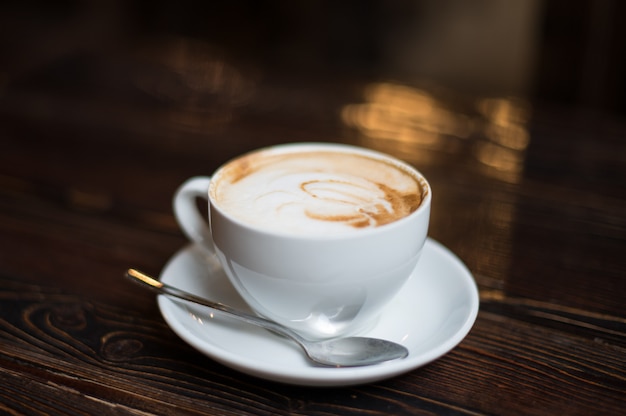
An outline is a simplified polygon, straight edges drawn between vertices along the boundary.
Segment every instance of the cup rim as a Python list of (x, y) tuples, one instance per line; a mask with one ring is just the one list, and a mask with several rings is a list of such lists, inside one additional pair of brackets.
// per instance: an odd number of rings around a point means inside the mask
[[(284, 238), (291, 238), (296, 240), (325, 241), (356, 239), (371, 235), (381, 234), (402, 226), (416, 217), (423, 215), (424, 211), (429, 210), (432, 198), (432, 189), (429, 182), (418, 169), (406, 162), (386, 153), (363, 147), (348, 144), (327, 142), (291, 142), (254, 149), (232, 158), (221, 165), (212, 174), (208, 192), (209, 203), (210, 207), (209, 211), (214, 210), (218, 211), (220, 215), (238, 226), (259, 234)], [(422, 190), (422, 201), (415, 211), (404, 217), (389, 223), (376, 227), (361, 230), (357, 233), (342, 233), (326, 235), (307, 235), (292, 233), (285, 231), (262, 228), (243, 221), (229, 214), (214, 201), (213, 192), (217, 183), (211, 179), (217, 176), (232, 162), (248, 155), (270, 151), (289, 153), (291, 149), (326, 149), (343, 150), (347, 152), (355, 152), (377, 159), (383, 159), (408, 172), (416, 178)]]

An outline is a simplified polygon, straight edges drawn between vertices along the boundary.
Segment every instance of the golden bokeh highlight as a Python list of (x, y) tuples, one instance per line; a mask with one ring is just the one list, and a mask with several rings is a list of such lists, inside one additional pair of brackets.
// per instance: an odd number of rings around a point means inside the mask
[(341, 110), (341, 119), (344, 125), (357, 131), (363, 144), (376, 146), (388, 141), (397, 153), (411, 155), (412, 159), (426, 164), (430, 155), (417, 150), (424, 149), (454, 153), (467, 151), (480, 165), (485, 174), (509, 182), (517, 182), (523, 169), (525, 151), (531, 141), (526, 126), (532, 109), (525, 101), (515, 98), (483, 98), (474, 102), (467, 111), (455, 111), (426, 90), (396, 83), (383, 82), (367, 85), (363, 92), (364, 102), (345, 105)]

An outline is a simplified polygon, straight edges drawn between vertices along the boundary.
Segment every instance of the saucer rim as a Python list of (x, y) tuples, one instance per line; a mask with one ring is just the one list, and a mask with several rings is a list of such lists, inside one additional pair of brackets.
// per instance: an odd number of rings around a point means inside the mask
[[(449, 336), (425, 352), (415, 355), (409, 345), (409, 356), (405, 359), (381, 364), (376, 366), (341, 368), (306, 366), (299, 371), (295, 368), (286, 371), (267, 364), (250, 362), (250, 358), (227, 350), (217, 344), (208, 342), (195, 334), (185, 326), (179, 317), (182, 309), (186, 307), (162, 295), (158, 295), (158, 306), (163, 317), (170, 328), (184, 341), (213, 360), (233, 369), (258, 378), (294, 385), (327, 387), (346, 386), (370, 383), (394, 377), (426, 365), (451, 351), (467, 336), (474, 324), (478, 314), (479, 304), (478, 288), (472, 274), (466, 266), (453, 252), (437, 241), (431, 238), (427, 238), (422, 256), (427, 255), (438, 257), (456, 269), (455, 279), (463, 284), (463, 294), (469, 305), (462, 324)], [(176, 261), (180, 261), (183, 256), (194, 247), (193, 243), (185, 246), (176, 252), (169, 260), (160, 274), (160, 279), (169, 283), (173, 283), (168, 273)], [(367, 336), (369, 330), (360, 335)], [(415, 270), (419, 269), (420, 260)], [(273, 336), (268, 333), (268, 338)]]

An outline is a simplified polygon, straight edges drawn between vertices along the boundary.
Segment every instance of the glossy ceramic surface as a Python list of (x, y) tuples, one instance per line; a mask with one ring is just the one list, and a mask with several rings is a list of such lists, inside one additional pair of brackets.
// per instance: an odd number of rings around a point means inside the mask
[[(292, 384), (318, 386), (340, 386), (367, 383), (399, 375), (429, 363), (450, 351), (467, 335), (476, 318), (479, 305), (478, 293), (473, 277), (461, 261), (446, 248), (432, 239), (427, 239), (421, 259), (410, 279), (374, 323), (359, 335), (388, 339), (403, 344), (411, 351), (406, 359), (371, 367), (353, 368), (326, 368), (313, 366), (305, 359), (297, 346), (262, 329), (238, 322), (195, 306), (159, 296), (159, 307), (168, 324), (183, 340), (213, 359), (239, 371), (262, 378)], [(244, 310), (249, 308), (230, 284), (214, 254), (197, 245), (189, 245), (174, 255), (161, 274), (162, 281), (216, 301), (220, 301)]]

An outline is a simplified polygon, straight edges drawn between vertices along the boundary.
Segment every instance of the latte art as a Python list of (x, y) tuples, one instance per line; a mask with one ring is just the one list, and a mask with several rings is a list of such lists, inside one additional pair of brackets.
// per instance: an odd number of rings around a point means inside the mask
[(412, 205), (419, 204), (419, 200), (413, 202), (414, 194), (404, 195), (400, 194), (383, 184), (367, 182), (361, 184), (358, 177), (351, 182), (340, 179), (316, 180), (307, 182), (301, 185), (301, 189), (313, 199), (303, 207), (306, 215), (310, 218), (323, 221), (333, 221), (359, 228), (380, 226), (410, 214)]
[(418, 208), (422, 199), (422, 189), (417, 179), (409, 172), (390, 162), (354, 153), (326, 151), (305, 151), (292, 153), (255, 153), (232, 162), (224, 167), (219, 177), (214, 178), (211, 191), (219, 207), (239, 220), (258, 227), (282, 232), (316, 234), (343, 233), (365, 228), (378, 227), (405, 217)]

